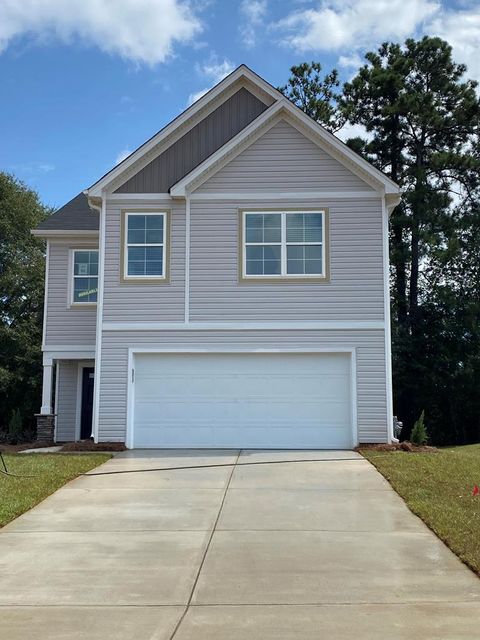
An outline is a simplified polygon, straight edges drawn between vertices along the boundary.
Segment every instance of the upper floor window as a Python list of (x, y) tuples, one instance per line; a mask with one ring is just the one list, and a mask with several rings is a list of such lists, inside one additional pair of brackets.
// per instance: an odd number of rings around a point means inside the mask
[(73, 250), (73, 274), (72, 301), (74, 304), (97, 303), (98, 287), (98, 250), (85, 250)]
[(166, 279), (166, 248), (167, 226), (167, 212), (149, 212), (126, 212), (124, 220), (124, 254), (123, 275), (125, 279)]
[(327, 213), (324, 209), (316, 211), (242, 211), (242, 277), (249, 279), (326, 279), (327, 257), (326, 235)]

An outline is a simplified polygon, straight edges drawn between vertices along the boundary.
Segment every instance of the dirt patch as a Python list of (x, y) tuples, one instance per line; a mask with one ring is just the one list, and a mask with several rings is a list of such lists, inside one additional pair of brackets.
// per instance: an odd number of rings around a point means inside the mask
[(425, 452), (433, 453), (438, 452), (438, 448), (426, 445), (415, 445), (406, 440), (404, 442), (388, 444), (384, 443), (376, 444), (362, 444), (354, 450), (358, 451), (365, 450), (388, 452), (386, 451), (404, 451), (414, 453), (427, 453)]
[(126, 450), (124, 443), (118, 442), (108, 442), (96, 443), (87, 440), (85, 441), (65, 443), (60, 452), (78, 452), (89, 451), (93, 452), (108, 451), (117, 452)]

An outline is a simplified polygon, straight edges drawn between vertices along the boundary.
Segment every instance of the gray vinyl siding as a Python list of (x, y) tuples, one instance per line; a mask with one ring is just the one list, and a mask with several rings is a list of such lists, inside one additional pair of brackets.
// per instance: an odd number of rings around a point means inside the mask
[[(382, 232), (382, 216), (381, 201), (378, 197), (370, 199), (327, 199), (279, 201), (191, 201), (190, 320), (197, 321), (246, 320), (251, 321), (286, 320), (337, 320), (350, 321), (384, 320)], [(330, 283), (283, 283), (239, 282), (239, 209), (302, 208), (329, 208)]]
[(76, 407), (77, 399), (78, 365), (78, 361), (59, 361), (57, 370), (58, 380), (56, 387), (58, 393), (55, 410), (56, 416), (56, 441), (59, 442), (71, 441), (75, 440)]
[(371, 187), (320, 148), (291, 125), (284, 121), (279, 121), (260, 138), (198, 188), (198, 193), (210, 193), (272, 191), (288, 192), (293, 191), (370, 191)]
[[(144, 206), (132, 203), (108, 203), (106, 216), (105, 263), (103, 318), (104, 322), (113, 321), (148, 321), (152, 322), (165, 321), (180, 321), (184, 320), (185, 262), (185, 202), (173, 202), (154, 205), (150, 204)], [(121, 281), (121, 211), (139, 208), (166, 210), (170, 210), (170, 281), (165, 283), (152, 282), (145, 284), (132, 281)]]
[(172, 186), (237, 134), (265, 110), (268, 106), (243, 87), (173, 144), (117, 189), (115, 193), (167, 193)]
[(102, 358), (99, 423), (99, 440), (104, 441), (125, 441), (126, 422), (128, 347), (153, 349), (157, 348), (180, 349), (192, 348), (213, 349), (218, 347), (244, 350), (261, 348), (286, 349), (356, 348), (357, 368), (357, 413), (360, 442), (387, 442), (386, 379), (385, 367), (384, 334), (381, 330), (342, 331), (305, 330), (301, 331), (181, 331), (163, 332), (105, 331), (102, 340)]
[(69, 306), (69, 253), (71, 248), (98, 247), (98, 239), (82, 240), (73, 238), (69, 241), (49, 241), (48, 290), (46, 312), (46, 325), (45, 348), (53, 348), (57, 345), (70, 345), (74, 351), (75, 346), (90, 346), (94, 349), (96, 332), (96, 306), (81, 307), (77, 306)]

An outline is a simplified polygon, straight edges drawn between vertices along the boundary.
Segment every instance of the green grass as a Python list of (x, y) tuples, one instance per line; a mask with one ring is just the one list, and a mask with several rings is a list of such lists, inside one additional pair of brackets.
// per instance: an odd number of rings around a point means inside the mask
[(385, 452), (365, 449), (360, 452), (380, 471), (406, 503), (413, 513), (417, 515), (472, 569), (480, 575), (480, 496), (471, 496), (475, 483), (480, 487), (480, 445), (469, 445), (458, 447), (441, 449), (435, 453), (410, 453), (401, 451)]
[[(77, 476), (107, 461), (111, 456), (107, 454), (84, 454), (78, 455), (56, 454), (37, 454), (3, 454), (8, 470), (14, 474), (35, 476), (28, 478), (19, 478), (7, 476), (0, 472), (0, 528), (40, 502), (63, 485)], [(0, 460), (0, 470), (4, 469)]]

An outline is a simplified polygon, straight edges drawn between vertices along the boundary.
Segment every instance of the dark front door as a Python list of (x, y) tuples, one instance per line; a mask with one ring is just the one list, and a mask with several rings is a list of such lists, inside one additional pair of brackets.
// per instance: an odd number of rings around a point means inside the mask
[(92, 433), (93, 398), (94, 390), (94, 367), (82, 368), (82, 393), (81, 416), (81, 424), (80, 439), (87, 439), (91, 437)]

